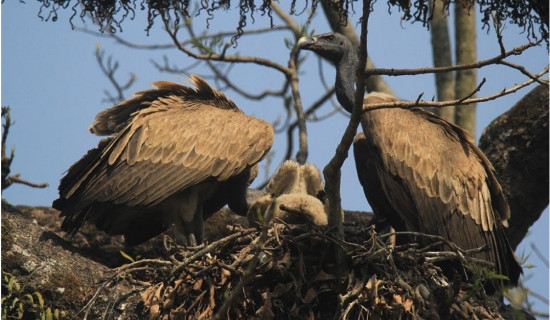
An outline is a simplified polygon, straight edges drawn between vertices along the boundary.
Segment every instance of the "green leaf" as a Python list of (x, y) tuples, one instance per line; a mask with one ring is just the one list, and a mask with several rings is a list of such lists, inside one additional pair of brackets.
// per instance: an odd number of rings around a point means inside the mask
[(42, 309), (44, 306), (44, 300), (40, 293), (38, 292), (34, 292), (33, 295), (35, 295), (37, 299), (39, 307)]
[(11, 278), (9, 279), (7, 287), (8, 287), (8, 291), (10, 292), (10, 295), (12, 291), (13, 293), (14, 285), (17, 284), (17, 280), (15, 276), (11, 276)]
[(53, 320), (53, 318), (52, 311), (50, 307), (49, 306), (46, 310), (45, 315), (45, 320)]
[(135, 261), (135, 259), (130, 256), (130, 255), (126, 253), (122, 250), (120, 250), (120, 254), (126, 259), (128, 260), (132, 263), (136, 262)]
[(284, 38), (284, 43), (287, 49), (291, 49), (292, 47), (290, 40), (288, 38)]
[(264, 224), (265, 220), (264, 221), (264, 216), (261, 211), (260, 208), (257, 208), (256, 212), (257, 216), (257, 220), (262, 224)]
[(31, 306), (35, 304), (34, 301), (34, 299), (31, 294), (26, 294), (24, 295), (22, 300), (28, 302)]
[(16, 297), (15, 297), (13, 301), (12, 300), (11, 309), (15, 309), (17, 305), (17, 307), (21, 307), (17, 304), (19, 303), (20, 304), (23, 302), (20, 302), (20, 299)]

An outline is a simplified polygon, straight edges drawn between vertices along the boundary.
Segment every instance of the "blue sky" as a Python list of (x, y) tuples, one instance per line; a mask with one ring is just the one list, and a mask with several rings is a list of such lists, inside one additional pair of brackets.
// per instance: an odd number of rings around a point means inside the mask
[[(121, 64), (117, 75), (124, 80), (133, 71), (139, 78), (128, 93), (149, 88), (154, 80), (184, 81), (186, 76), (157, 72), (150, 60), (162, 62), (163, 56), (169, 57), (171, 63), (180, 67), (191, 65), (195, 60), (175, 50), (141, 50), (130, 49), (107, 39), (72, 30), (68, 21), (70, 10), (61, 10), (57, 22), (45, 22), (38, 18), (38, 2), (30, 1), (25, 4), (15, 1), (7, 1), (2, 4), (2, 105), (10, 105), (15, 124), (10, 130), (7, 147), (15, 146), (15, 156), (11, 173), (21, 173), (22, 178), (35, 182), (47, 182), (50, 186), (45, 189), (35, 189), (15, 184), (3, 192), (2, 197), (15, 204), (49, 206), (57, 196), (57, 185), (64, 171), (90, 148), (95, 147), (99, 138), (91, 135), (87, 129), (97, 112), (110, 105), (101, 101), (105, 98), (103, 91), (112, 89), (98, 67), (93, 54), (97, 44)], [(377, 3), (369, 24), (369, 55), (378, 67), (407, 68), (430, 66), (432, 62), (429, 32), (419, 24), (400, 22), (398, 12), (388, 16), (385, 3)], [(322, 168), (332, 156), (348, 121), (345, 116), (338, 114), (328, 120), (309, 124), (309, 161)], [(272, 32), (268, 37), (242, 37), (237, 48), (230, 48), (228, 53), (270, 58), (286, 66), (289, 54), (282, 39), (292, 37), (288, 31)], [(258, 65), (234, 65), (231, 75), (235, 82), (252, 92), (259, 92), (267, 88), (279, 89), (283, 75)], [(393, 90), (403, 99), (414, 100), (422, 91), (426, 100), (435, 94), (433, 75), (386, 78)], [(342, 169), (342, 201), (344, 209), (357, 210), (370, 210), (357, 179), (352, 155)], [(488, 79), (479, 95), (490, 94), (524, 81), (526, 77), (517, 71), (503, 66), (492, 66), (478, 70), (478, 79)], [(119, 35), (138, 43), (166, 44), (171, 42), (158, 21), (147, 38), (145, 32), (146, 22), (143, 14), (138, 13), (137, 18), (122, 25), (125, 31)], [(306, 53), (308, 58), (299, 77), (302, 98), (306, 107), (325, 92), (319, 80), (318, 61), (311, 53)], [(478, 105), (477, 137), (490, 122), (509, 108), (530, 90), (532, 86), (507, 97)], [(226, 94), (236, 102), (245, 112), (273, 122), (284, 114), (278, 100), (254, 101), (246, 99), (227, 89)], [(530, 252), (530, 244), (535, 243), (548, 259), (548, 210), (532, 229), (519, 251)], [(510, 61), (521, 64), (534, 73), (539, 72), (549, 61), (545, 46), (530, 49), (521, 57), (511, 57)], [(548, 270), (533, 254), (529, 262), (537, 267), (524, 272), (532, 278), (528, 282), (536, 292), (548, 297)], [(499, 52), (494, 33), (478, 30), (478, 59), (485, 59), (496, 56)], [(235, 10), (217, 13), (210, 30), (232, 30), (237, 24)], [(507, 50), (525, 43), (525, 34), (513, 25), (508, 25), (504, 32), (504, 40)], [(271, 172), (284, 156), (285, 134), (277, 135)], [(313, 28), (319, 33), (329, 31), (324, 17), (321, 13), (313, 19)], [(256, 15), (256, 24), (249, 23), (249, 28), (254, 29), (270, 26), (267, 18)], [(197, 33), (204, 30), (206, 15), (195, 17), (193, 24)], [(323, 63), (323, 71), (329, 83), (333, 83), (334, 69)], [(205, 65), (201, 64), (190, 72), (200, 74), (211, 74)], [(328, 105), (320, 109), (319, 116), (330, 112), (333, 108)], [(78, 26), (87, 26), (78, 17), (73, 22)], [(305, 23), (305, 15), (295, 17), (298, 23)], [(96, 26), (88, 24), (90, 30), (97, 30)]]

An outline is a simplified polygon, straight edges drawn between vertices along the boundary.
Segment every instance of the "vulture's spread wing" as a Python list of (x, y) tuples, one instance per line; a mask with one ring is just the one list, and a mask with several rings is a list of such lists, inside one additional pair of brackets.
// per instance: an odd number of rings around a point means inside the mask
[[(163, 95), (156, 90), (140, 92), (137, 97), (124, 102), (117, 107), (122, 108), (126, 105), (135, 112), (126, 119), (111, 120), (112, 127), (117, 128), (116, 123), (129, 123), (123, 129), (119, 128), (117, 133), (70, 168), (60, 187), (60, 198), (79, 200), (73, 204), (72, 212), (86, 207), (95, 202), (107, 202), (129, 206), (154, 206), (174, 194), (198, 183), (212, 179), (224, 181), (238, 174), (261, 160), (273, 143), (273, 129), (269, 123), (243, 114), (234, 104), (221, 93), (212, 89), (200, 78), (193, 77), (198, 90), (194, 91), (178, 84), (167, 82), (156, 83)], [(92, 126), (96, 128), (108, 128), (96, 119)], [(109, 114), (103, 113), (103, 117), (109, 120)]]

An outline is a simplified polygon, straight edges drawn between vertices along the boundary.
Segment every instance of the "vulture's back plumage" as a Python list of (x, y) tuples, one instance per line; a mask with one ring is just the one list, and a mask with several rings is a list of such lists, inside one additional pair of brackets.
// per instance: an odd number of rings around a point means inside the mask
[[(69, 169), (59, 186), (60, 197), (53, 204), (65, 217), (63, 229), (73, 233), (86, 220), (91, 220), (100, 228), (111, 234), (124, 234), (128, 242), (140, 242), (165, 230), (170, 224), (179, 222), (195, 224), (195, 229), (202, 227), (202, 214), (207, 215), (227, 204), (236, 212), (245, 215), (248, 208), (245, 197), (252, 167), (263, 158), (273, 143), (273, 130), (270, 124), (262, 120), (245, 115), (235, 104), (222, 93), (210, 87), (201, 77), (191, 75), (194, 88), (167, 81), (155, 82), (156, 89), (138, 92), (134, 97), (99, 113), (90, 128), (91, 133), (113, 136), (102, 141)], [(195, 217), (198, 209), (201, 216), (200, 222)], [(203, 207), (207, 207), (209, 212), (202, 212)]]
[[(517, 285), (521, 270), (503, 230), (510, 215), (510, 210), (494, 174), (492, 166), (467, 132), (431, 113), (418, 109), (385, 108), (369, 110), (371, 103), (396, 101), (395, 96), (379, 93), (365, 95), (361, 120), (363, 131), (355, 138), (354, 151), (358, 175), (365, 193), (376, 215), (385, 219), (397, 230), (406, 230), (442, 236), (466, 250), (488, 246), (487, 250), (474, 255), (494, 263), (496, 271), (507, 276), (512, 284)], [(326, 33), (309, 38), (303, 37), (298, 42), (299, 48), (313, 51), (333, 62), (337, 69), (335, 90), (338, 100), (348, 112), (352, 112), (355, 89), (355, 74), (359, 63), (355, 48), (345, 36), (337, 33)]]
[[(354, 144), (354, 152), (360, 180), (368, 199), (380, 207), (378, 213), (387, 217), (397, 230), (407, 230), (443, 236), (457, 244), (463, 249), (476, 249), (487, 245), (488, 249), (474, 255), (479, 258), (493, 262), (498, 271), (508, 276), (515, 285), (521, 271), (503, 230), (510, 216), (510, 210), (499, 184), (495, 177), (493, 167), (480, 149), (476, 147), (471, 136), (461, 128), (419, 108), (405, 109), (401, 108), (368, 110), (371, 103), (398, 101), (396, 97), (373, 92), (365, 97), (364, 114), (360, 121), (366, 133), (358, 136)], [(367, 193), (374, 183), (381, 189), (375, 197)], [(369, 174), (377, 177), (369, 179)]]

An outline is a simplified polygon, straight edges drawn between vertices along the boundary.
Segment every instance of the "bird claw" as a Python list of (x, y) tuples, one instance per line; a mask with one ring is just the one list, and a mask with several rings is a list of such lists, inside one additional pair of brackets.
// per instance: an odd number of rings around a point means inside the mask
[(186, 233), (176, 233), (175, 235), (175, 239), (174, 239), (177, 245), (181, 246), (190, 247), (196, 247), (198, 244), (195, 235), (192, 233), (184, 234)]

